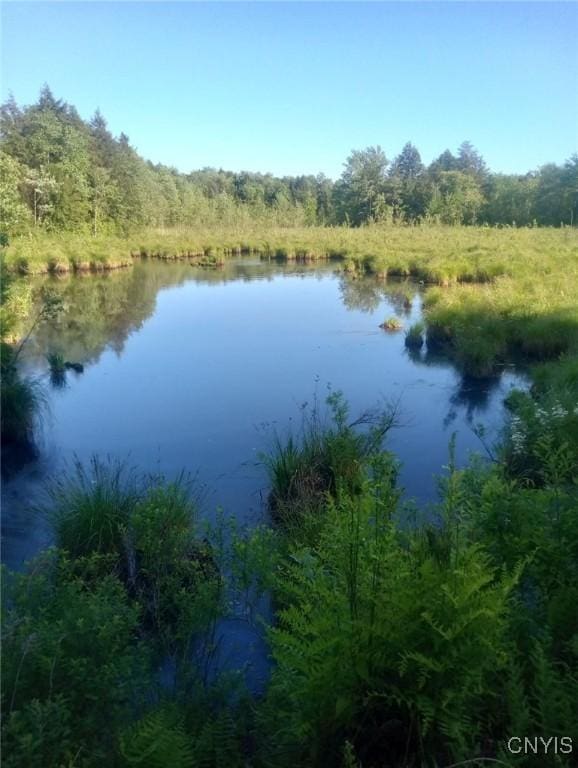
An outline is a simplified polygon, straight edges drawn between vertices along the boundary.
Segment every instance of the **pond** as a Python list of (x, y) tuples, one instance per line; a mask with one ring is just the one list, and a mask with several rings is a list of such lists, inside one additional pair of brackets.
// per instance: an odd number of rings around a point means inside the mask
[[(46, 380), (47, 406), (40, 432), (39, 457), (2, 484), (3, 560), (15, 569), (51, 540), (46, 522), (33, 510), (47, 481), (63, 472), (75, 457), (86, 463), (94, 453), (122, 459), (142, 471), (174, 476), (183, 471), (195, 476), (202, 493), (202, 513), (210, 518), (218, 507), (248, 525), (266, 518), (266, 480), (258, 455), (269, 447), (275, 429), (282, 435), (291, 425), (300, 428), (304, 404), (323, 404), (329, 388), (342, 391), (350, 404), (352, 417), (382, 401), (397, 403), (400, 426), (388, 436), (387, 445), (402, 461), (401, 482), (406, 497), (424, 505), (436, 500), (436, 480), (448, 458), (448, 444), (455, 431), (457, 463), (465, 464), (471, 451), (485, 451), (473, 428), (483, 423), (489, 443), (496, 438), (504, 418), (503, 399), (511, 387), (523, 385), (523, 378), (510, 369), (490, 381), (466, 382), (446, 358), (406, 350), (403, 333), (386, 332), (378, 326), (386, 317), (397, 314), (406, 328), (421, 317), (423, 289), (414, 284), (351, 277), (335, 272), (335, 264), (282, 264), (254, 259), (232, 259), (222, 269), (206, 270), (181, 262), (137, 261), (133, 268), (107, 274), (50, 278), (53, 288), (63, 295), (66, 311), (58, 320), (40, 326), (27, 347), (25, 364), (29, 372)], [(63, 387), (51, 388), (45, 356), (51, 351), (84, 365), (83, 373), (68, 372)]]

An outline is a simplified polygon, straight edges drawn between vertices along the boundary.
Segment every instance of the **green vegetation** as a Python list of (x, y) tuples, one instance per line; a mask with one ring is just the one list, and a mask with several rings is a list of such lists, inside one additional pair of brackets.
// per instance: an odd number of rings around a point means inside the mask
[[(10, 446), (26, 455), (32, 455), (34, 451), (34, 423), (39, 414), (44, 401), (44, 395), (38, 379), (21, 376), (18, 363), (22, 350), (34, 330), (43, 320), (56, 318), (62, 308), (60, 298), (49, 290), (42, 290), (38, 298), (39, 306), (32, 320), (28, 316), (34, 310), (31, 289), (15, 282), (2, 261), (1, 268), (1, 289), (0, 370), (2, 382), (1, 393), (1, 440), (4, 447)], [(20, 323), (29, 321), (29, 327), (17, 345), (13, 343), (15, 336), (20, 336), (17, 329)]]
[[(187, 175), (142, 161), (123, 134), (115, 140), (98, 112), (89, 124), (45, 87), (37, 104), (21, 110), (12, 100), (2, 107), (0, 214), (2, 218), (2, 442), (30, 442), (42, 392), (18, 369), (20, 350), (37, 334), (52, 334), (48, 361), (52, 383), (63, 386), (67, 364), (58, 337), (66, 330), (82, 363), (99, 354), (110, 336), (120, 348), (129, 331), (151, 312), (155, 294), (134, 269), (110, 271), (148, 257), (175, 261), (175, 280), (184, 280), (190, 264), (209, 268), (206, 280), (226, 280), (228, 258), (245, 253), (285, 261), (343, 260), (344, 301), (356, 305), (361, 272), (383, 284), (387, 278), (407, 278), (424, 283), (424, 322), (409, 327), (404, 343), (418, 355), (425, 335), (429, 352), (443, 350), (467, 376), (490, 377), (512, 362), (533, 363), (534, 388), (507, 398), (511, 416), (491, 461), (456, 470), (452, 449), (434, 512), (405, 508), (397, 483), (398, 463), (382, 446), (396, 415), (389, 407), (352, 419), (339, 392), (328, 396), (329, 417), (304, 412), (302, 433), (279, 437), (263, 460), (270, 479), (269, 504), (274, 526), (243, 535), (222, 523), (204, 531), (187, 483), (140, 477), (122, 466), (95, 461), (54, 483), (46, 512), (53, 524), (56, 547), (41, 554), (24, 573), (5, 577), (2, 728), (6, 768), (57, 766), (193, 766), (434, 768), (487, 759), (511, 766), (572, 766), (571, 755), (511, 756), (504, 743), (513, 733), (572, 737), (578, 745), (578, 522), (578, 321), (577, 158), (519, 177), (494, 175), (467, 141), (426, 168), (410, 143), (390, 165), (379, 146), (352, 152), (337, 183), (321, 177), (284, 178), (207, 169)], [(274, 612), (266, 623), (274, 669), (264, 697), (247, 701), (239, 677), (214, 679), (219, 620), (252, 614), (263, 590), (272, 592)], [(395, 313), (409, 315), (413, 294), (402, 286), (397, 291)], [(97, 272), (98, 293), (62, 274)], [(67, 297), (85, 298), (79, 318), (67, 316)], [(402, 328), (396, 315), (384, 327)]]
[(396, 420), (395, 408), (389, 407), (367, 411), (354, 421), (349, 422), (349, 408), (339, 393), (331, 393), (327, 398), (328, 414), (322, 414), (317, 402), (309, 412), (304, 409), (301, 435), (289, 434), (284, 440), (277, 434), (270, 452), (261, 456), (270, 481), (269, 505), (275, 521), (284, 528), (290, 528), (296, 536), (306, 534), (308, 525), (315, 525), (318, 514), (325, 506), (328, 494), (335, 494), (338, 487), (346, 485), (351, 493), (355, 493), (362, 481), (364, 462), (380, 448), (389, 430), (395, 426)]
[(9, 345), (2, 343), (1, 348), (1, 376), (2, 380), (1, 395), (1, 432), (3, 445), (12, 444), (31, 444), (33, 440), (34, 421), (43, 403), (43, 396), (38, 382), (29, 378), (24, 378), (19, 375), (14, 352)]
[[(236, 726), (224, 711), (220, 681), (207, 685), (207, 672), (215, 651), (215, 623), (239, 602), (238, 590), (247, 590), (248, 582), (225, 575), (233, 570), (224, 547), (225, 530), (205, 531), (199, 526), (189, 489), (183, 480), (170, 483), (158, 478), (144, 480), (120, 465), (94, 460), (89, 470), (80, 466), (53, 487), (47, 512), (54, 523), (56, 548), (41, 554), (26, 573), (7, 576), (3, 634), (3, 753), (8, 766), (97, 765), (112, 759), (115, 765), (190, 765), (191, 755), (202, 764), (236, 764), (240, 746)], [(230, 550), (242, 553), (234, 561), (238, 572), (251, 554), (251, 546), (232, 530), (227, 535)], [(159, 667), (169, 664), (171, 680), (159, 676)], [(230, 698), (234, 689), (229, 684), (224, 690)]]
[[(124, 133), (115, 139), (99, 111), (88, 121), (82, 120), (74, 107), (56, 98), (45, 85), (36, 104), (21, 108), (12, 98), (1, 106), (0, 191), (0, 217), (9, 233), (25, 232), (31, 227), (58, 231), (65, 230), (97, 235), (147, 227), (242, 228), (252, 224), (263, 228), (297, 226), (432, 221), (450, 225), (483, 223), (525, 226), (535, 224), (551, 226), (575, 225), (578, 215), (576, 191), (578, 166), (576, 154), (562, 166), (550, 164), (521, 176), (492, 174), (475, 148), (465, 140), (455, 155), (447, 149), (426, 169), (416, 148), (408, 142), (391, 163), (380, 146), (350, 152), (340, 179), (334, 182), (322, 175), (277, 178), (269, 174), (243, 172), (237, 173), (207, 168), (187, 174), (145, 161), (137, 154)], [(83, 265), (91, 263), (85, 252), (78, 255)]]
[(422, 321), (412, 324), (405, 335), (405, 345), (410, 349), (420, 349), (424, 344), (423, 334), (425, 327)]
[[(578, 414), (557, 403), (547, 406), (551, 392), (535, 399), (517, 394), (511, 398), (512, 419), (495, 462), (457, 470), (452, 447), (434, 516), (414, 513), (411, 527), (398, 523), (406, 514), (396, 482), (398, 463), (381, 445), (395, 418), (390, 408), (351, 420), (341, 393), (329, 394), (329, 418), (323, 418), (317, 405), (304, 416), (302, 433), (279, 438), (265, 462), (271, 477), (270, 503), (280, 532), (257, 530), (245, 537), (218, 529), (202, 533), (187, 486), (155, 478), (145, 481), (123, 467), (94, 461), (90, 471), (80, 467), (53, 488), (49, 508), (55, 527), (57, 549), (44, 552), (23, 575), (9, 575), (4, 622), (3, 748), (9, 768), (67, 764), (255, 766), (447, 766), (458, 761), (489, 758), (514, 766), (571, 766), (571, 755), (511, 757), (504, 744), (512, 733), (539, 733), (578, 738), (577, 508)], [(273, 590), (276, 614), (268, 630), (274, 669), (264, 698), (249, 701), (228, 683), (207, 680), (206, 669), (213, 654), (216, 621), (256, 588)], [(160, 682), (155, 669), (171, 658), (175, 676), (170, 684)]]
[(398, 331), (402, 329), (403, 325), (401, 321), (396, 316), (392, 316), (385, 319), (383, 323), (379, 325), (382, 329), (389, 331)]

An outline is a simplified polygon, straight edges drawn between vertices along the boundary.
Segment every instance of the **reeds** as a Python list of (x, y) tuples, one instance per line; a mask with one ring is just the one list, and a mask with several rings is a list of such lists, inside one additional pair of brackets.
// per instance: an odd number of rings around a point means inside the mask
[(73, 472), (55, 483), (49, 490), (50, 504), (50, 514), (58, 546), (65, 550), (76, 558), (91, 554), (117, 554), (124, 551), (123, 538), (128, 526), (131, 514), (138, 500), (135, 478), (125, 465), (111, 461), (106, 462), (93, 458), (88, 470), (79, 462), (75, 463)]

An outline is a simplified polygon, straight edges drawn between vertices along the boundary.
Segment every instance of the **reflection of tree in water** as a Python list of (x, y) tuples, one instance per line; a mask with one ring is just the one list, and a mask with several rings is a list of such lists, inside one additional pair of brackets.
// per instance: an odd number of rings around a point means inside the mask
[(204, 284), (223, 284), (234, 281), (271, 280), (280, 274), (305, 276), (311, 274), (321, 276), (330, 272), (330, 266), (324, 263), (316, 264), (290, 263), (283, 265), (266, 262), (240, 263), (232, 259), (221, 268), (213, 269), (193, 267), (186, 261), (169, 262), (149, 261), (136, 261), (133, 267), (100, 274), (83, 274), (38, 278), (33, 282), (36, 291), (47, 285), (64, 300), (64, 311), (58, 318), (39, 326), (30, 342), (26, 357), (43, 361), (47, 353), (56, 353), (69, 360), (86, 364), (96, 362), (106, 347), (110, 347), (120, 356), (130, 335), (141, 327), (154, 312), (158, 291), (192, 281)]
[[(474, 416), (483, 414), (489, 407), (492, 394), (500, 386), (501, 374), (478, 379), (461, 373), (458, 383), (449, 400), (449, 409), (443, 421), (445, 427), (449, 426), (457, 417), (459, 410), (465, 409), (466, 419), (469, 423), (473, 423)], [(421, 349), (407, 349), (406, 353), (413, 363), (430, 367), (439, 367), (446, 368), (453, 364), (451, 358), (440, 349), (429, 349), (425, 347)]]
[(450, 399), (448, 412), (444, 419), (444, 426), (447, 426), (454, 421), (457, 416), (458, 410), (465, 409), (467, 423), (473, 423), (474, 416), (482, 414), (488, 409), (492, 393), (500, 386), (501, 375), (480, 379), (475, 379), (463, 375)]
[(121, 270), (101, 275), (75, 276), (50, 282), (51, 289), (61, 295), (66, 310), (55, 320), (42, 324), (35, 333), (34, 352), (36, 356), (43, 356), (48, 352), (58, 353), (67, 359), (85, 364), (96, 361), (107, 345), (111, 344), (116, 351), (121, 353), (127, 338), (154, 310), (157, 288), (136, 269)]
[(377, 310), (382, 301), (386, 300), (392, 305), (395, 312), (400, 315), (410, 314), (413, 298), (417, 290), (415, 285), (409, 281), (390, 282), (386, 283), (376, 277), (355, 277), (347, 275), (342, 275), (339, 284), (342, 300), (347, 309), (358, 310), (369, 313)]

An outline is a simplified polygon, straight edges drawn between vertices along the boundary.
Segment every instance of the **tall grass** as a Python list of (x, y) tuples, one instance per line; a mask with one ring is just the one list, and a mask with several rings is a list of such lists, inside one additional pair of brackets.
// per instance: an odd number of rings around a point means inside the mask
[(131, 514), (139, 498), (135, 477), (125, 465), (111, 460), (104, 462), (95, 457), (87, 470), (79, 461), (75, 462), (73, 472), (57, 480), (49, 489), (49, 512), (55, 532), (57, 545), (76, 558), (92, 554), (119, 554), (126, 550), (126, 539)]
[[(84, 754), (87, 768), (103, 765), (230, 765), (327, 768), (347, 766), (445, 766), (478, 762), (512, 763), (504, 745), (512, 733), (546, 733), (578, 739), (578, 677), (576, 670), (578, 577), (575, 468), (578, 457), (578, 413), (554, 395), (554, 380), (544, 368), (535, 395), (517, 393), (509, 399), (512, 418), (494, 461), (457, 468), (452, 448), (433, 518), (416, 514), (414, 527), (398, 524), (402, 492), (396, 487), (397, 461), (381, 445), (394, 416), (390, 408), (352, 420), (341, 393), (329, 395), (326, 414), (316, 405), (304, 414), (302, 432), (275, 440), (266, 463), (271, 474), (271, 492), (290, 514), (280, 518), (277, 535), (252, 534), (232, 545), (240, 559), (230, 567), (246, 586), (265, 574), (274, 591), (275, 620), (268, 626), (273, 673), (264, 697), (240, 711), (236, 688), (202, 687), (200, 671), (216, 647), (215, 620), (226, 612), (223, 560), (216, 541), (210, 545), (200, 539), (195, 506), (182, 483), (157, 478), (135, 484), (133, 475), (115, 462), (97, 462), (58, 482), (52, 500), (59, 550), (49, 550), (12, 583), (3, 620), (3, 729), (7, 768), (70, 764), (75, 754)], [(571, 768), (573, 755), (542, 753), (523, 761), (530, 768)], [(168, 656), (176, 662), (179, 684), (157, 690), (159, 664)], [(558, 380), (560, 398), (576, 372), (569, 364)], [(195, 653), (204, 637), (204, 656)]]
[(289, 433), (285, 438), (275, 434), (271, 450), (261, 457), (269, 478), (270, 485), (269, 506), (274, 519), (284, 527), (304, 531), (308, 526), (314, 531), (317, 520), (329, 497), (336, 497), (342, 490), (354, 494), (359, 492), (365, 466), (372, 456), (380, 452), (387, 434), (397, 423), (396, 407), (390, 406), (369, 410), (354, 420), (350, 420), (348, 406), (341, 392), (333, 392), (326, 399), (327, 413), (323, 414), (316, 399), (311, 410), (303, 410), (303, 419), (300, 434)]
[(0, 390), (1, 406), (1, 438), (4, 445), (13, 444), (22, 446), (33, 444), (35, 422), (46, 403), (45, 397), (39, 380), (24, 376), (19, 371), (17, 367), (13, 348), (3, 342), (0, 349), (1, 361), (0, 367), (1, 373), (1, 386)]

